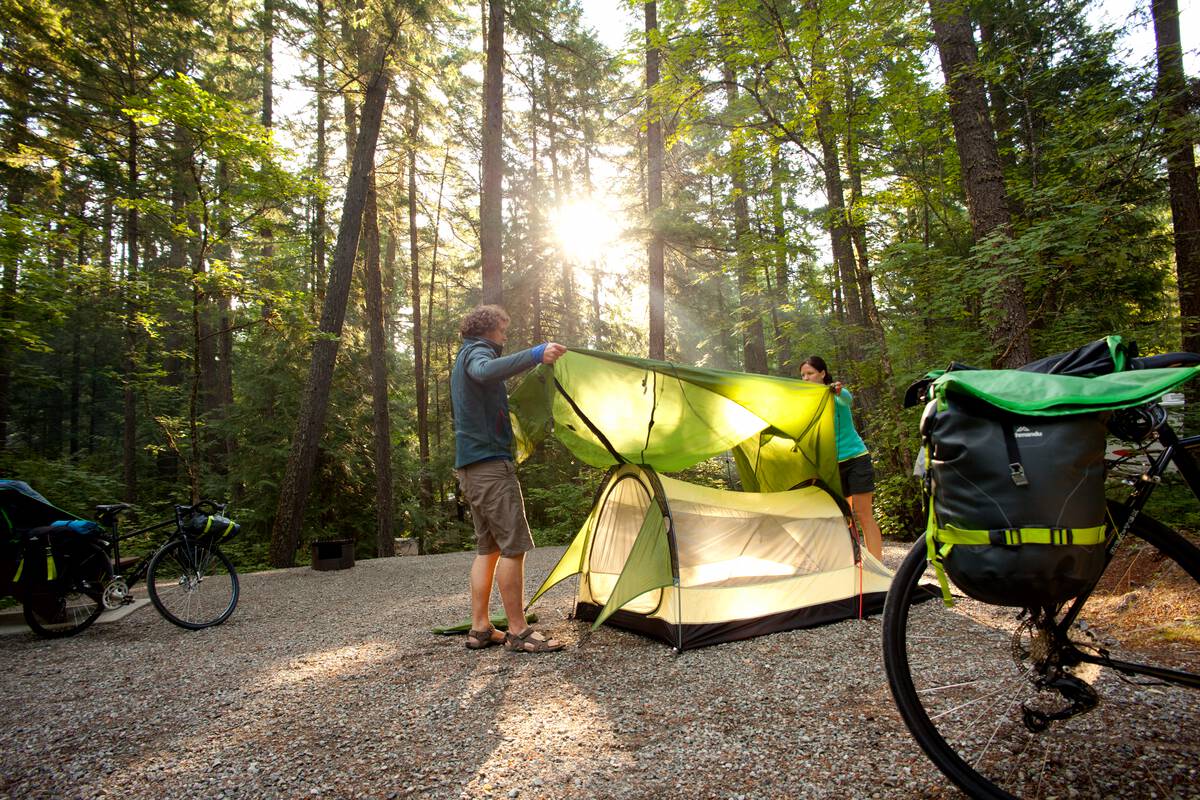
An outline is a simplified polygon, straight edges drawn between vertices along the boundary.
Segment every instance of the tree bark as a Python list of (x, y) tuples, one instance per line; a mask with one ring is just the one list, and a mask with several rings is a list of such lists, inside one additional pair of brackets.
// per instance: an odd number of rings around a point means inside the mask
[(783, 190), (783, 170), (781, 156), (777, 148), (771, 159), (772, 227), (775, 280), (772, 313), (777, 343), (779, 373), (789, 376), (796, 375), (793, 359), (791, 336), (792, 317), (788, 268), (788, 252)]
[(370, 176), (373, 172), (375, 152), (389, 81), (383, 62), (384, 55), (381, 51), (376, 58), (378, 69), (370, 79), (365, 96), (334, 254), (333, 268), (323, 307), (318, 336), (314, 343), (312, 357), (272, 530), (270, 561), (276, 567), (291, 566), (294, 560), (327, 410), (334, 364), (339, 346)]
[(822, 98), (818, 103), (815, 125), (822, 156), (822, 167), (828, 204), (827, 225), (830, 236), (833, 256), (839, 279), (843, 307), (845, 311), (846, 322), (852, 329), (848, 338), (846, 355), (853, 360), (858, 359), (857, 331), (863, 324), (863, 313), (857, 278), (857, 271), (850, 234), (850, 228), (845, 206), (844, 187), (839, 161), (835, 136), (831, 129), (832, 119), (832, 105), (828, 98)]
[[(993, 128), (988, 112), (984, 82), (977, 68), (977, 48), (970, 22), (963, 8), (947, 0), (929, 0), (934, 34), (944, 74), (970, 220), (976, 247), (988, 247), (990, 239), (1011, 237), (1011, 215)], [(993, 306), (990, 340), (996, 354), (993, 367), (1012, 368), (1028, 362), (1031, 355), (1023, 281), (995, 258), (987, 258), (998, 278), (998, 291)]]
[[(428, 413), (428, 399), (423, 350), (424, 346), (420, 300), (421, 296), (417, 221), (416, 144), (419, 131), (418, 112), (418, 100), (414, 85), (410, 83), (409, 96), (410, 124), (408, 134), (408, 217), (410, 260), (412, 313), (413, 317), (412, 334), (414, 354), (414, 376), (417, 412), (417, 428), (420, 470), (419, 489), (419, 504), (427, 514), (432, 508), (433, 494), (429, 460)], [(423, 531), (419, 538), (423, 541), (425, 537)]]
[(369, 360), (372, 378), (373, 442), (376, 484), (376, 554), (381, 557), (394, 556), (394, 512), (391, 460), (391, 444), (387, 360), (387, 347), (384, 322), (383, 295), (380, 262), (380, 236), (378, 222), (378, 208), (375, 177), (372, 173), (369, 183), (363, 212), (364, 268), (364, 289), (369, 332)]
[(663, 202), (664, 147), (661, 118), (653, 94), (660, 78), (660, 52), (655, 42), (658, 32), (656, 0), (644, 3), (646, 43), (647, 141), (647, 217), (651, 228), (648, 246), (649, 297), (649, 357), (656, 359), (665, 359), (665, 295), (664, 240), (655, 218)]
[[(768, 370), (762, 316), (759, 312), (759, 288), (756, 276), (756, 263), (752, 251), (750, 218), (744, 160), (740, 145), (734, 144), (729, 155), (733, 201), (736, 265), (739, 295), (738, 313), (743, 341), (743, 369), (747, 372), (766, 374)], [(724, 70), (727, 108), (732, 110), (736, 106), (738, 95), (736, 77), (731, 67), (726, 63)]]
[(482, 297), (485, 304), (503, 304), (502, 260), (503, 146), (503, 71), (504, 49), (504, 0), (488, 0), (488, 27), (486, 37), (486, 59), (484, 85), (484, 127), (482, 141), (482, 181), (480, 205), (480, 243), (482, 270)]
[[(316, 174), (318, 180), (325, 181), (328, 157), (326, 136), (327, 112), (325, 95), (326, 87), (325, 33), (325, 0), (317, 0), (315, 30), (316, 42), (315, 46), (317, 75), (315, 91), (316, 97)], [(314, 296), (320, 303), (323, 299), (326, 277), (326, 206), (324, 198), (318, 193), (313, 198), (315, 213), (313, 241), (314, 259)]]
[[(262, 23), (262, 99), (261, 124), (269, 131), (273, 125), (273, 43), (275, 32), (275, 0), (263, 0)], [(272, 290), (276, 287), (274, 272), (274, 232), (270, 220), (264, 217), (259, 230), (263, 239), (262, 250), (262, 285), (266, 292), (261, 311), (262, 319), (269, 319), (273, 312)], [(272, 407), (268, 405), (267, 414), (271, 413)]]
[(1200, 193), (1197, 186), (1197, 169), (1194, 158), (1195, 142), (1191, 134), (1188, 89), (1183, 67), (1178, 5), (1177, 0), (1152, 0), (1151, 9), (1154, 21), (1158, 75), (1156, 95), (1164, 107), (1165, 145), (1174, 238), (1174, 244), (1181, 322), (1181, 341), (1184, 351), (1200, 352)]
[[(137, 206), (131, 206), (127, 211), (125, 233), (127, 260), (125, 280), (125, 338), (122, 451), (124, 495), (125, 502), (134, 503), (137, 497), (137, 431), (136, 396), (133, 383), (135, 374), (137, 338), (135, 321), (136, 303), (133, 293), (134, 282), (138, 272), (138, 245), (139, 223)], [(127, 190), (130, 200), (138, 197), (139, 168), (139, 132), (135, 121), (131, 119), (128, 124), (127, 159)]]

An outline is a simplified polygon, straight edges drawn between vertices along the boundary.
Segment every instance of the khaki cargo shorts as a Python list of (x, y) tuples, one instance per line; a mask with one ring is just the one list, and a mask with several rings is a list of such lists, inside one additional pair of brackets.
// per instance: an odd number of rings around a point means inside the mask
[(478, 554), (485, 555), (499, 551), (502, 556), (510, 557), (519, 555), (533, 549), (534, 545), (523, 507), (523, 498), (513, 462), (507, 459), (494, 459), (469, 465), (456, 471), (463, 495), (470, 508), (476, 536)]

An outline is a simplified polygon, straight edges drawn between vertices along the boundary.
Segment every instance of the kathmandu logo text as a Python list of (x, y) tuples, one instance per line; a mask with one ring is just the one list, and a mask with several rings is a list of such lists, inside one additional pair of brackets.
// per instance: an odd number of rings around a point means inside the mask
[(1040, 438), (1044, 434), (1040, 431), (1030, 430), (1028, 427), (1020, 426), (1015, 429), (1014, 434), (1016, 438)]

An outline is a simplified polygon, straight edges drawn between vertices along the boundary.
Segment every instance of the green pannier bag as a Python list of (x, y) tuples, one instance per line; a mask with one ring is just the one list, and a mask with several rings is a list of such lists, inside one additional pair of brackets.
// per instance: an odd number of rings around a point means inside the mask
[(1105, 471), (1106, 411), (1058, 416), (1025, 416), (1002, 410), (974, 397), (950, 393), (928, 405), (921, 424), (930, 476), (928, 547), (947, 605), (952, 604), (945, 576), (969, 597), (995, 605), (1027, 607), (1054, 606), (1081, 594), (1093, 585), (1105, 565)]

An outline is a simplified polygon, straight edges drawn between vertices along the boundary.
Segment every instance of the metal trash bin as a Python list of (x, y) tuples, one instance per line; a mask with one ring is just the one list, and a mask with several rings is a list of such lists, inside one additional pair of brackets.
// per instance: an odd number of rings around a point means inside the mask
[(312, 563), (312, 568), (319, 571), (338, 570), (353, 567), (355, 562), (354, 547), (354, 539), (336, 539), (311, 541)]

